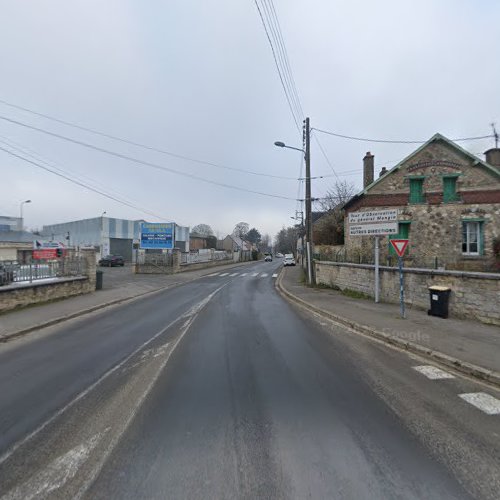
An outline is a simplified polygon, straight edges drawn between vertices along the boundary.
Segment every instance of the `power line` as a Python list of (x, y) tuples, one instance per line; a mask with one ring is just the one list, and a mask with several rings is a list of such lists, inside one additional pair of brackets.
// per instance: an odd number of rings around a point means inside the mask
[(38, 162), (24, 157), (20, 155), (1, 146), (0, 145), (0, 150), (12, 156), (22, 160), (32, 165), (42, 169), (67, 180), (71, 182), (119, 203), (122, 204), (146, 214), (151, 215), (161, 220), (168, 220), (166, 218), (143, 209), (125, 201), (119, 199), (115, 197), (77, 180), (70, 177), (64, 174), (53, 170), (43, 165)]
[(257, 1), (258, 0), (253, 0), (256, 6), (263, 26), (269, 43), (278, 73), (285, 95), (289, 107), (294, 121), (297, 128), (300, 134), (301, 128), (299, 125), (299, 121), (296, 116), (285, 84), (283, 78), (278, 62), (274, 46), (271, 40), (268, 29), (265, 22), (264, 17)]
[(327, 155), (316, 134), (313, 134), (313, 136), (323, 155), (326, 161), (338, 181), (339, 177), (335, 171), (332, 164), (329, 159)]
[[(423, 140), (418, 141), (414, 140), (397, 140), (379, 139), (363, 138), (354, 136), (350, 136), (336, 133), (328, 131), (322, 129), (314, 128), (315, 131), (340, 138), (358, 141), (367, 142), (379, 143), (402, 144), (422, 144), (428, 141), (427, 140)], [(491, 135), (453, 139), (451, 140), (455, 142), (465, 141), (480, 140), (490, 138), (495, 136)]]
[(229, 170), (257, 176), (289, 180), (297, 180), (292, 177), (282, 176), (233, 167), (191, 157), (137, 142), (90, 128), (57, 118), (47, 114), (38, 112), (28, 108), (8, 102), (4, 100), (0, 99), (0, 103), (13, 108), (24, 111), (43, 118), (77, 129), (103, 137), (123, 143), (158, 153), (167, 155), (179, 159), (199, 164), (211, 166), (217, 168)]
[[(89, 184), (85, 179), (95, 184), (100, 191), (100, 194), (111, 194), (110, 196), (114, 193), (122, 199), (131, 204), (140, 204), (140, 201), (132, 199), (113, 189), (106, 186), (92, 178), (83, 174), (78, 174), (63, 169), (58, 166), (56, 162), (47, 159), (35, 151), (14, 141), (13, 140), (2, 135), (0, 137), (4, 140), (0, 140), (1, 143), (51, 168), (73, 178), (87, 185)], [(140, 211), (156, 217), (161, 218), (152, 212), (148, 210), (140, 208)]]
[(262, 192), (232, 185), (204, 178), (191, 173), (183, 172), (167, 167), (126, 155), (75, 139), (37, 127), (0, 115), (0, 119), (5, 121), (61, 139), (87, 148), (119, 158), (139, 164), (185, 177), (226, 188), (274, 198), (290, 200), (296, 200), (294, 198)]

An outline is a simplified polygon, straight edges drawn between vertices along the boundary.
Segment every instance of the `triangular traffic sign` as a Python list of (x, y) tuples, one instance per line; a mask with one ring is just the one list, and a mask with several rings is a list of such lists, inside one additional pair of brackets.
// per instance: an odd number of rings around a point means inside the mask
[(392, 239), (390, 241), (395, 251), (399, 257), (403, 257), (403, 256), (408, 245), (409, 241), (408, 239)]

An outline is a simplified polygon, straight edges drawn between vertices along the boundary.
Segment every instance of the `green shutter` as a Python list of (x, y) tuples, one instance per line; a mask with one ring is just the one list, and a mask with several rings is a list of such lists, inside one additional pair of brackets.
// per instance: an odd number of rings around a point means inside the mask
[(423, 179), (410, 179), (410, 196), (409, 203), (424, 203), (423, 186)]
[(457, 177), (443, 177), (443, 202), (447, 203), (448, 202), (457, 201), (458, 199), (456, 191), (456, 185)]

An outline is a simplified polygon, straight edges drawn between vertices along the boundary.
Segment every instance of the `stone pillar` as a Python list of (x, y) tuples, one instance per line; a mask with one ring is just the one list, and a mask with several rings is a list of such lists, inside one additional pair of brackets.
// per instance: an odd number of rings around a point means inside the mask
[(180, 266), (181, 260), (181, 253), (179, 249), (173, 249), (172, 254), (172, 273), (176, 273), (180, 272), (181, 268)]
[(86, 274), (89, 280), (89, 287), (92, 291), (95, 290), (96, 282), (96, 272), (97, 268), (96, 263), (96, 255), (95, 249), (90, 248), (86, 249), (81, 249), (81, 254), (85, 262), (86, 268)]

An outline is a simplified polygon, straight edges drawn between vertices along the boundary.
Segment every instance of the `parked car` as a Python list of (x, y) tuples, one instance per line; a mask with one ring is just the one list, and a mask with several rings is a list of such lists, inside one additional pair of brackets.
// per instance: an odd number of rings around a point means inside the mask
[(282, 258), (285, 256), (281, 253), (279, 251), (276, 255), (277, 258)]
[(266, 255), (264, 260), (267, 262), (272, 262), (272, 260), (273, 260), (271, 255)]
[(110, 267), (119, 266), (124, 266), (124, 260), (122, 256), (118, 255), (109, 255), (99, 260), (99, 265), (102, 266)]
[(284, 260), (283, 263), (284, 266), (295, 266), (295, 260), (293, 254), (285, 254)]

